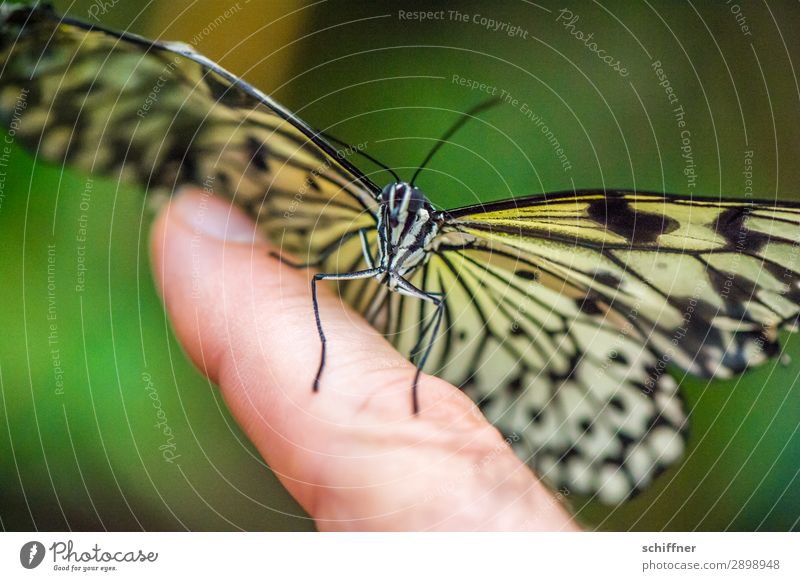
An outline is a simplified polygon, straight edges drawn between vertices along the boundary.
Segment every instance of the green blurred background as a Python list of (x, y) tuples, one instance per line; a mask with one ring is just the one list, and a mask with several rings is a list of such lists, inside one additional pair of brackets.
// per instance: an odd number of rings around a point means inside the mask
[[(756, 197), (800, 200), (800, 93), (793, 63), (800, 65), (800, 12), (795, 1), (766, 3), (590, 2), (354, 2), (334, 0), (307, 5), (290, 1), (216, 0), (200, 2), (55, 2), (58, 9), (86, 19), (91, 11), (104, 24), (158, 38), (196, 42), (196, 48), (270, 93), (309, 122), (351, 143), (369, 141), (369, 152), (408, 177), (441, 133), (464, 111), (487, 96), (453, 81), (455, 75), (504, 90), (520, 102), (495, 109), (461, 131), (418, 181), (440, 207), (576, 187), (626, 187), (712, 196), (744, 194), (746, 152), (752, 151), (752, 176)], [(88, 176), (33, 161), (24, 151), (14, 150), (0, 205), (0, 321), (0, 526), (6, 530), (90, 529), (129, 530), (309, 530), (314, 525), (287, 494), (229, 416), (216, 389), (191, 366), (171, 333), (150, 276), (147, 243), (150, 215), (141, 216), (141, 191), (96, 177), (91, 179), (85, 290), (76, 292), (75, 241)], [(617, 508), (567, 499), (588, 527), (610, 530), (786, 530), (800, 527), (800, 392), (800, 354), (787, 366), (769, 364), (733, 381), (682, 381), (694, 425), (686, 460), (663, 475), (649, 492)], [(59, 362), (63, 370), (64, 394), (57, 393), (48, 315), (48, 246), (67, 249), (54, 272)], [(684, 174), (680, 132), (672, 108), (682, 105), (692, 144), (696, 186)], [(156, 393), (174, 435), (176, 462), (164, 462), (152, 393)], [(571, 32), (581, 30), (628, 69), (624, 77), (605, 64)], [(671, 106), (651, 64), (659, 59), (680, 102)], [(418, 22), (401, 18), (400, 11), (445, 10), (444, 20)], [(485, 28), (482, 17), (520, 27), (515, 36)], [(525, 102), (553, 132), (550, 139), (520, 110)], [(571, 166), (567, 170), (554, 152), (556, 138)], [(786, 352), (791, 355), (800, 345), (787, 337)], [(447, 11), (465, 13), (465, 23)]]

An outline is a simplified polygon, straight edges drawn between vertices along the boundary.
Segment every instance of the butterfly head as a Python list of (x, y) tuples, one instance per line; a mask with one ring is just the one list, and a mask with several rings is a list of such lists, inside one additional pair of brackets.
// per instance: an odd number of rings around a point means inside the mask
[(405, 182), (396, 182), (386, 186), (380, 194), (381, 214), (386, 221), (386, 225), (392, 228), (397, 228), (410, 219), (424, 218), (430, 216), (434, 210), (424, 193), (419, 189)]

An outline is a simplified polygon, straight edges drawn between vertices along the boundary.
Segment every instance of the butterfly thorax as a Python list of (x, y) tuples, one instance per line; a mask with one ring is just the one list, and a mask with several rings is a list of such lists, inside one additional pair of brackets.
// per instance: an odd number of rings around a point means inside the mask
[(375, 264), (385, 272), (386, 281), (392, 289), (396, 286), (397, 277), (404, 277), (426, 262), (430, 256), (433, 242), (438, 232), (439, 225), (435, 209), (422, 191), (405, 182), (397, 182), (387, 186), (381, 191), (377, 227), (379, 243)]

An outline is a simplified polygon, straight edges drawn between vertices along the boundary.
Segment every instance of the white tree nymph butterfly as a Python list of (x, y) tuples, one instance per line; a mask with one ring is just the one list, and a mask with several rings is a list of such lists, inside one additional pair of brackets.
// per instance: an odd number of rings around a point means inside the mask
[(701, 377), (728, 377), (764, 362), (778, 351), (777, 331), (795, 328), (800, 302), (800, 205), (788, 202), (698, 198), (637, 191), (589, 190), (542, 194), (451, 210), (437, 208), (412, 179), (377, 185), (354, 164), (357, 147), (348, 154), (266, 95), (184, 45), (156, 42), (67, 18), (42, 5), (35, 8), (4, 4), (0, 9), (0, 118), (21, 143), (49, 161), (137, 182), (151, 194), (173, 192), (181, 183), (213, 184), (213, 191), (245, 209), (283, 249), (319, 269), (316, 280), (336, 279), (340, 295), (424, 369), (462, 387), (497, 427), (511, 438), (519, 454), (551, 485), (616, 503), (647, 486), (659, 472), (682, 456), (687, 432), (685, 412), (670, 365)]

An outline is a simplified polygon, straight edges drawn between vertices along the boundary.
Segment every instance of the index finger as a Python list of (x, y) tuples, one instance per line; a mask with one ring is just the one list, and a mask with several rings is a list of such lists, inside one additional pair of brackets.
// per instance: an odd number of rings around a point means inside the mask
[(254, 225), (237, 210), (207, 194), (184, 193), (160, 216), (153, 234), (154, 268), (176, 333), (198, 367), (219, 385), (231, 411), (287, 488), (324, 529), (396, 530), (401, 529), (525, 529), (574, 530), (574, 522), (461, 391), (441, 380), (423, 375), (420, 385), (420, 414), (412, 415), (409, 391), (415, 369), (376, 331), (322, 286), (319, 306), (329, 338), (329, 362), (318, 394), (311, 391), (320, 350), (309, 293), (309, 273), (290, 268), (269, 256), (267, 244), (254, 233)]

